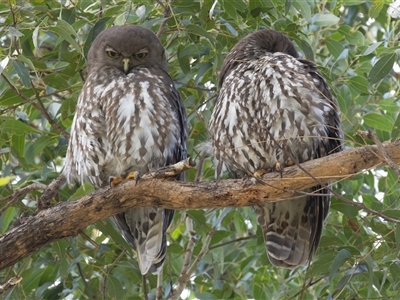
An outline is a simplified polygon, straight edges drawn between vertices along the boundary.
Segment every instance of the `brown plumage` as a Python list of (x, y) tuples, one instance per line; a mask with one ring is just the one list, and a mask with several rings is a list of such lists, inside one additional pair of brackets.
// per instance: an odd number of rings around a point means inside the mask
[[(220, 90), (210, 122), (209, 127), (216, 163), (216, 177), (221, 176), (224, 164), (230, 173), (237, 178), (252, 174), (260, 170), (273, 170), (277, 165), (286, 166), (325, 156), (342, 150), (342, 134), (340, 129), (339, 110), (336, 99), (332, 95), (324, 79), (313, 62), (298, 58), (298, 54), (292, 42), (283, 34), (272, 30), (265, 29), (252, 33), (241, 40), (228, 54), (223, 64), (220, 75)], [(318, 194), (254, 207), (264, 236), (268, 257), (273, 265), (290, 268), (306, 264), (315, 252), (319, 243), (324, 221), (328, 213), (330, 201), (329, 191), (320, 185), (305, 191)]]
[[(153, 169), (175, 163), (186, 158), (186, 148), (187, 130), (185, 110), (179, 94), (166, 70), (166, 61), (163, 47), (155, 34), (149, 30), (138, 26), (114, 26), (100, 33), (93, 42), (88, 54), (88, 77), (79, 96), (76, 112), (71, 130), (71, 137), (66, 158), (64, 172), (70, 184), (87, 182), (98, 188), (108, 185), (110, 176), (124, 176), (131, 172), (145, 173)], [(112, 218), (129, 244), (136, 250), (140, 269), (143, 274), (148, 272), (157, 273), (164, 262), (166, 251), (166, 231), (173, 218), (173, 210), (145, 207), (131, 209)], [(182, 174), (178, 179), (183, 180)]]

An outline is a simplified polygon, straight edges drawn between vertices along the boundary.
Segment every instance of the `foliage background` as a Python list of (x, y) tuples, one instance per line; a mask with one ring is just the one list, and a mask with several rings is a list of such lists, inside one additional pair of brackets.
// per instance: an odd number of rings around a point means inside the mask
[[(161, 1), (75, 1), (11, 0), (0, 4), (0, 143), (1, 197), (6, 197), (17, 189), (36, 183), (47, 185), (59, 175), (65, 155), (68, 136), (78, 96), (83, 83), (86, 54), (93, 38), (99, 31), (111, 25), (138, 24), (155, 31), (163, 30), (160, 38), (167, 51), (169, 70), (184, 100), (190, 124), (189, 154), (201, 163), (196, 146), (207, 138), (206, 127), (217, 91), (218, 72), (225, 55), (240, 38), (260, 28), (273, 28), (288, 35), (304, 57), (316, 61), (339, 101), (347, 148), (371, 143), (354, 134), (358, 130), (372, 129), (382, 141), (397, 139), (400, 131), (399, 102), (399, 18), (400, 12), (395, 9), (388, 10), (390, 2), (351, 0), (326, 1), (236, 0), (176, 0), (171, 4)], [(176, 214), (170, 230), (168, 256), (164, 269), (164, 287), (166, 296), (177, 283), (189, 236), (186, 228), (187, 218), (193, 220), (193, 229), (197, 237), (193, 257), (197, 256), (206, 242), (210, 240), (209, 250), (197, 266), (182, 297), (189, 299), (400, 299), (400, 227), (334, 198), (317, 255), (309, 266), (292, 270), (272, 268), (266, 256), (262, 237), (251, 208), (220, 211), (182, 211)], [(107, 219), (86, 228), (85, 235), (61, 240), (42, 248), (13, 266), (0, 272), (0, 284), (17, 275), (23, 278), (20, 284), (1, 295), (4, 299), (142, 299), (144, 290), (134, 253)], [(376, 168), (335, 184), (334, 188), (342, 196), (400, 220), (400, 187), (396, 174), (388, 168)], [(0, 201), (0, 233), (6, 232), (21, 213), (34, 213), (41, 190), (34, 190), (13, 202)], [(186, 172), (187, 180), (213, 180), (212, 162), (205, 158), (203, 170)], [(84, 193), (64, 186), (53, 201), (67, 201)], [(156, 277), (151, 275), (146, 278), (149, 298), (154, 298)], [(216, 230), (212, 238), (209, 232), (214, 225)]]

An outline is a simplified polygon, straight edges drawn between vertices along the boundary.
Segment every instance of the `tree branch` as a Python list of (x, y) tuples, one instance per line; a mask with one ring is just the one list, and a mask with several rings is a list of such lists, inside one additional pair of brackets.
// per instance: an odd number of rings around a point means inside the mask
[[(252, 178), (236, 180), (231, 179), (212, 182), (191, 183), (158, 178), (172, 175), (191, 166), (189, 161), (179, 163), (185, 166), (181, 169), (177, 169), (175, 165), (162, 171), (142, 176), (137, 185), (134, 181), (129, 181), (111, 188), (101, 189), (91, 194), (74, 201), (60, 203), (50, 208), (39, 211), (37, 215), (24, 219), (23, 223), (14, 227), (0, 237), (0, 251), (2, 258), (0, 262), (0, 269), (10, 266), (45, 245), (65, 237), (77, 235), (88, 226), (100, 220), (114, 215), (133, 207), (149, 206), (176, 209), (191, 209), (251, 206), (259, 204), (263, 201), (279, 201), (299, 195), (298, 191), (311, 187), (315, 184), (315, 180), (306, 174), (297, 166), (285, 168), (282, 179), (279, 173), (270, 173), (263, 176), (264, 183), (258, 183)], [(302, 168), (323, 183), (339, 179), (347, 179), (365, 170), (387, 164), (376, 146), (366, 146), (348, 150), (326, 157), (301, 164)], [(400, 163), (400, 140), (383, 143), (383, 146), (393, 162)]]

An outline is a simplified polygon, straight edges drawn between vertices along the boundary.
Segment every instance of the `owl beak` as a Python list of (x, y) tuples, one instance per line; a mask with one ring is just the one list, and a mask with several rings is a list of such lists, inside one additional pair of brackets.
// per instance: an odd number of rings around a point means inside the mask
[(130, 59), (126, 57), (122, 59), (123, 63), (123, 67), (125, 74), (127, 74), (129, 70), (130, 64)]

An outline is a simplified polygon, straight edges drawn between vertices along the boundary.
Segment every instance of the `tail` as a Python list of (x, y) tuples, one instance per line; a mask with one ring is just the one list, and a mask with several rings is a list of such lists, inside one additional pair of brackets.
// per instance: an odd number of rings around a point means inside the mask
[(158, 274), (162, 268), (165, 258), (167, 246), (166, 239), (166, 232), (168, 227), (172, 221), (174, 211), (167, 209), (161, 209), (149, 207), (144, 207), (140, 208), (134, 208), (113, 217), (113, 219), (126, 241), (134, 248), (137, 253), (139, 267), (143, 275), (149, 272), (149, 271), (154, 274)]
[(316, 190), (319, 194), (323, 193), (327, 196), (306, 196), (306, 197), (272, 203), (267, 203), (263, 206), (254, 207), (258, 216), (258, 221), (262, 229), (268, 257), (271, 263), (278, 267), (293, 268), (302, 265), (306, 265), (315, 253), (319, 243), (322, 231), (324, 221), (328, 213), (330, 201), (330, 196), (327, 190), (316, 187), (312, 190)]

